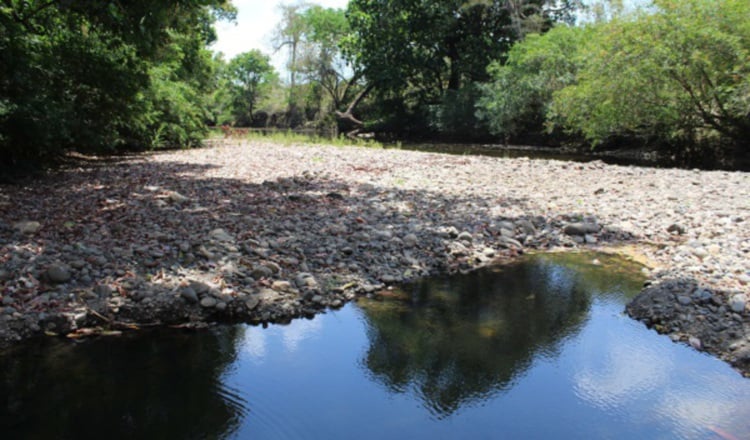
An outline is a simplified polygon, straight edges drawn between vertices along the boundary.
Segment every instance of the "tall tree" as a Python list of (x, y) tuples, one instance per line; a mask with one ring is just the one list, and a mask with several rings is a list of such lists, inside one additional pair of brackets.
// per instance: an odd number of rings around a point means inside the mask
[[(129, 2), (105, 1), (5, 0), (0, 7), (0, 148), (2, 165), (15, 166), (22, 162), (36, 162), (53, 158), (66, 149), (83, 149), (107, 151), (128, 146), (151, 147), (173, 106), (159, 98), (175, 94), (198, 106), (201, 94), (188, 95), (182, 93), (200, 86), (204, 74), (199, 61), (205, 58), (204, 45), (212, 38), (211, 24), (216, 16), (232, 16), (233, 10), (226, 0), (155, 1), (137, 0)], [(183, 81), (183, 85), (167, 92), (158, 85), (173, 80)], [(171, 65), (157, 68), (162, 63)]]
[(288, 52), (288, 57), (287, 68), (289, 72), (289, 89), (288, 108), (287, 110), (290, 122), (296, 119), (297, 107), (297, 98), (296, 94), (297, 76), (299, 72), (299, 65), (298, 61), (301, 44), (305, 26), (301, 15), (303, 10), (307, 7), (307, 3), (301, 2), (290, 4), (281, 4), (279, 8), (282, 14), (282, 19), (273, 34), (273, 43), (276, 51), (286, 48)]
[(354, 34), (348, 43), (347, 54), (352, 61), (362, 66), (367, 80), (374, 85), (383, 103), (391, 103), (390, 113), (400, 109), (423, 111), (430, 105), (441, 104), (447, 91), (459, 92), (465, 85), (489, 80), (486, 69), (490, 62), (504, 59), (513, 42), (521, 38), (529, 23), (535, 23), (533, 30), (546, 30), (554, 20), (571, 13), (572, 2), (536, 0), (440, 0), (352, 0), (347, 11), (349, 22)]
[(226, 71), (232, 111), (235, 122), (239, 125), (250, 125), (257, 102), (267, 93), (269, 86), (275, 83), (276, 74), (268, 56), (263, 54), (258, 50), (252, 50), (236, 56), (229, 62)]

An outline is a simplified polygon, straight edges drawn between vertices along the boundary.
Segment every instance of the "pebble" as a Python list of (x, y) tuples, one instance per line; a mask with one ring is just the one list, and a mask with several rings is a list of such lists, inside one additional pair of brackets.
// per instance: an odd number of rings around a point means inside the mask
[(688, 342), (691, 347), (697, 350), (701, 350), (702, 348), (702, 344), (700, 339), (696, 337), (691, 336), (688, 338)]
[(598, 224), (594, 223), (586, 222), (579, 222), (575, 223), (571, 223), (565, 226), (563, 230), (564, 233), (571, 236), (584, 236), (588, 234), (593, 234), (598, 232), (601, 228)]
[(260, 298), (255, 295), (251, 295), (245, 302), (247, 309), (252, 311), (253, 310), (258, 306), (260, 302)]
[(214, 298), (210, 296), (205, 296), (207, 297), (203, 297), (200, 301), (200, 305), (205, 308), (212, 308), (216, 306), (218, 302), (217, 299)]
[(69, 270), (66, 266), (59, 264), (53, 264), (47, 268), (46, 272), (45, 272), (47, 280), (53, 283), (58, 284), (65, 283), (69, 281), (72, 276)]
[(403, 242), (406, 246), (413, 247), (417, 245), (419, 241), (418, 237), (414, 234), (411, 233), (406, 235), (403, 238)]
[(184, 298), (190, 302), (195, 303), (199, 302), (199, 298), (197, 293), (192, 287), (188, 286), (184, 287), (179, 290), (180, 297)]
[(32, 235), (37, 233), (41, 227), (41, 223), (35, 221), (25, 220), (14, 223), (13, 228), (14, 229), (22, 234)]
[(747, 299), (746, 295), (742, 294), (735, 294), (730, 298), (729, 305), (732, 311), (736, 313), (741, 313), (745, 311)]

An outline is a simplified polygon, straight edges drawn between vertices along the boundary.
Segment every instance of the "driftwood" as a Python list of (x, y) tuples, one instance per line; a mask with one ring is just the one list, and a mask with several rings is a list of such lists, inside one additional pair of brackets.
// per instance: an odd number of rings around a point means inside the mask
[(345, 135), (350, 138), (355, 138), (358, 133), (362, 130), (364, 123), (353, 115), (353, 111), (357, 106), (372, 89), (375, 86), (371, 83), (361, 91), (357, 95), (344, 112), (336, 111), (336, 115), (339, 120), (347, 121), (353, 124), (356, 127)]

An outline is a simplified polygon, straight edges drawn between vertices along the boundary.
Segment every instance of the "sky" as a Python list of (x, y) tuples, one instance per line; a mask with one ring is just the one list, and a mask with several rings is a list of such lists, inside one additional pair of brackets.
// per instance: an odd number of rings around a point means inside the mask
[[(216, 25), (218, 40), (212, 47), (214, 51), (224, 53), (226, 61), (240, 53), (254, 49), (258, 49), (270, 56), (277, 72), (286, 72), (285, 65), (287, 54), (282, 50), (275, 54), (271, 42), (271, 34), (280, 21), (281, 15), (278, 7), (282, 4), (291, 4), (298, 3), (302, 0), (288, 0), (284, 1), (272, 0), (232, 0), (238, 11), (236, 23), (218, 22)], [(307, 0), (308, 4), (316, 4), (327, 7), (345, 8), (349, 0)], [(649, 0), (625, 0), (625, 4), (630, 7), (640, 4), (645, 4)], [(584, 3), (591, 3), (591, 0), (585, 0)]]
[[(283, 71), (286, 55), (281, 51), (274, 55), (270, 37), (280, 20), (279, 5), (297, 3), (296, 0), (279, 1), (257, 0), (232, 0), (238, 11), (236, 23), (218, 22), (216, 26), (218, 41), (211, 47), (214, 51), (224, 53), (226, 61), (240, 53), (254, 49), (258, 49), (272, 57), (272, 63), (278, 72)], [(327, 7), (345, 8), (349, 0), (311, 0), (306, 3), (316, 4)]]

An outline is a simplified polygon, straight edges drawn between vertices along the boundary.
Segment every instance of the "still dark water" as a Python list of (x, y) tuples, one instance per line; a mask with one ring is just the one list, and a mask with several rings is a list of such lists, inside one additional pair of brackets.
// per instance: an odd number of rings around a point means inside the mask
[(434, 279), (309, 320), (299, 320), (285, 326), (256, 327), (228, 326), (195, 333), (164, 331), (119, 339), (102, 339), (81, 344), (48, 341), (0, 356), (0, 437), (4, 439), (87, 439), (91, 438), (166, 439), (493, 439), (694, 438), (717, 439), (750, 438), (750, 383), (721, 362), (661, 337), (621, 314), (626, 300), (638, 291), (642, 280), (637, 266), (598, 254), (534, 256), (519, 264), (464, 276)]

